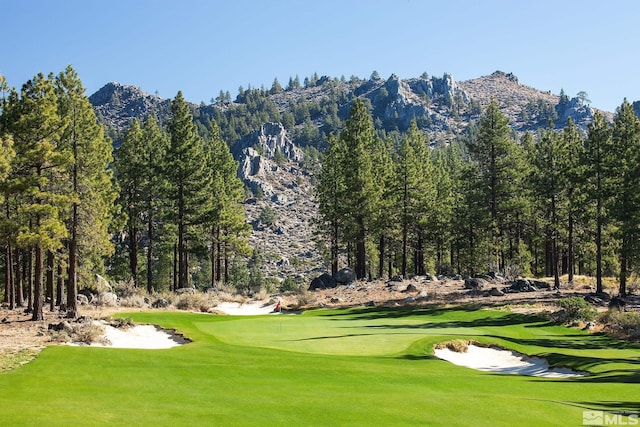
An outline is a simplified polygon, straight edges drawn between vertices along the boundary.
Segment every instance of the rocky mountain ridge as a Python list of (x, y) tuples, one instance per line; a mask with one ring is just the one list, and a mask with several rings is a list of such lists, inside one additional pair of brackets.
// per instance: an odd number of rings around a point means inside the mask
[[(414, 118), (428, 134), (432, 144), (444, 143), (465, 131), (468, 126), (479, 118), (484, 107), (495, 97), (516, 133), (547, 126), (549, 116), (554, 118), (560, 128), (570, 116), (584, 132), (595, 111), (576, 97), (560, 104), (561, 97), (520, 84), (516, 76), (498, 71), (488, 76), (457, 83), (449, 73), (439, 77), (426, 76), (404, 80), (394, 75), (385, 80), (376, 75), (367, 80), (354, 78), (348, 80), (323, 77), (307, 86), (260, 92), (282, 114), (298, 114), (299, 105), (318, 107), (303, 124), (295, 123), (288, 129), (283, 123), (266, 121), (234, 141), (227, 141), (238, 164), (238, 175), (253, 195), (244, 202), (245, 212), (252, 226), (251, 245), (260, 251), (266, 261), (262, 268), (265, 276), (284, 278), (299, 275), (307, 279), (326, 268), (319, 250), (313, 239), (313, 222), (317, 215), (317, 206), (314, 201), (313, 171), (303, 165), (304, 155), (295, 136), (301, 127), (310, 125), (322, 131), (340, 126), (340, 121), (347, 117), (351, 101), (356, 97), (366, 98), (370, 103), (376, 126), (386, 132), (403, 132)], [(162, 124), (170, 115), (170, 100), (147, 94), (136, 87), (111, 82), (89, 97), (98, 117), (107, 128), (115, 143), (133, 118), (143, 120), (153, 113)], [(222, 113), (235, 109), (250, 108), (249, 101), (242, 102), (240, 95), (236, 101), (222, 101), (208, 106), (191, 104), (194, 119), (204, 126), (212, 109)], [(275, 220), (267, 225), (259, 219), (266, 210), (272, 210)]]

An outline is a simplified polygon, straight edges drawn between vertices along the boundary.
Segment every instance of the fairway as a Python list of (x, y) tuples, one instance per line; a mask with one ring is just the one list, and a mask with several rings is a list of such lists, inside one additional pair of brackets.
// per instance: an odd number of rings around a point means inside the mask
[[(513, 313), (469, 308), (413, 308), (361, 308), (345, 310), (316, 310), (297, 315), (273, 315), (242, 317), (170, 312), (145, 312), (123, 315), (136, 321), (173, 328), (194, 340), (190, 344), (166, 350), (140, 350), (59, 346), (46, 348), (35, 361), (15, 370), (0, 374), (0, 403), (3, 425), (172, 425), (230, 426), (309, 425), (428, 425), (520, 426), (539, 425), (582, 425), (584, 410), (639, 411), (640, 405), (637, 390), (640, 379), (640, 346), (549, 324), (545, 319)], [(587, 378), (549, 379), (482, 372), (450, 364), (433, 356), (434, 344), (458, 338), (472, 339), (547, 358), (551, 364), (589, 372)]]

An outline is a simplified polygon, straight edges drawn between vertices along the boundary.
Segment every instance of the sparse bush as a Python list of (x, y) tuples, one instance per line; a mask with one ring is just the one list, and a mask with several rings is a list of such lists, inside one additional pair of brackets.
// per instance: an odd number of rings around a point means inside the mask
[(561, 323), (573, 324), (580, 321), (584, 321), (586, 322), (594, 320), (597, 312), (595, 308), (582, 298), (578, 297), (569, 297), (565, 298), (562, 298), (557, 301), (558, 306), (562, 309), (559, 313), (556, 313), (555, 320)]
[(70, 335), (70, 340), (73, 342), (83, 343), (88, 344), (102, 342), (104, 341), (103, 336), (105, 334), (105, 330), (103, 326), (96, 324), (92, 322), (88, 322), (74, 327)]
[(523, 275), (524, 271), (522, 267), (518, 264), (513, 263), (515, 264), (510, 264), (504, 267), (504, 278), (508, 281), (514, 281)]
[(123, 307), (134, 307), (138, 308), (147, 306), (149, 302), (149, 298), (143, 295), (135, 294), (134, 295), (130, 295), (126, 297), (121, 297), (119, 301), (119, 305)]
[(142, 295), (142, 292), (140, 288), (136, 288), (132, 279), (127, 281), (120, 281), (116, 282), (113, 286), (114, 293), (120, 297), (121, 299)]
[(314, 293), (306, 290), (302, 290), (298, 293), (297, 298), (297, 305), (299, 308), (302, 307), (309, 305), (315, 302), (317, 299)]
[(466, 353), (470, 344), (475, 344), (471, 341), (459, 339), (455, 339), (457, 340), (453, 340), (443, 343), (438, 344), (434, 347), (437, 349), (442, 349), (446, 348), (452, 351), (459, 353)]
[(182, 310), (194, 310), (202, 312), (207, 312), (213, 307), (218, 304), (213, 297), (206, 293), (197, 292), (192, 294), (188, 293), (177, 295), (174, 304), (177, 309)]
[(606, 330), (614, 335), (633, 340), (640, 340), (640, 312), (633, 311), (627, 312), (616, 310), (608, 310), (607, 312), (603, 313), (599, 316), (599, 323), (603, 323), (605, 330)]
[(110, 326), (120, 329), (129, 329), (127, 328), (132, 327), (135, 325), (131, 318), (117, 318), (113, 319), (108, 319)]
[(298, 283), (292, 278), (288, 276), (285, 279), (280, 285), (279, 288), (281, 292), (295, 292), (299, 290), (300, 288), (300, 284)]

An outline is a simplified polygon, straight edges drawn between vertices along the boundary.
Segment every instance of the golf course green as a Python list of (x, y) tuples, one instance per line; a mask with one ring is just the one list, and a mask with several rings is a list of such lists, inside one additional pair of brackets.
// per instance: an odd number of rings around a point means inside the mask
[[(340, 310), (312, 310), (299, 315), (228, 316), (174, 312), (142, 312), (119, 315), (140, 322), (175, 329), (194, 341), (188, 344), (165, 350), (148, 350), (60, 346), (49, 346), (32, 362), (17, 369), (0, 374), (0, 406), (2, 426), (87, 426), (91, 425), (298, 426), (549, 426), (582, 425), (584, 411), (635, 413), (640, 410), (640, 345), (555, 325), (542, 318), (503, 311), (490, 311), (476, 307), (440, 308), (436, 307), (390, 308), (369, 307)], [(556, 379), (482, 372), (444, 362), (433, 355), (433, 345), (458, 338), (498, 345), (530, 355), (544, 356), (552, 366), (562, 366), (589, 373), (583, 377)], [(630, 425), (638, 419), (633, 416), (615, 418)]]

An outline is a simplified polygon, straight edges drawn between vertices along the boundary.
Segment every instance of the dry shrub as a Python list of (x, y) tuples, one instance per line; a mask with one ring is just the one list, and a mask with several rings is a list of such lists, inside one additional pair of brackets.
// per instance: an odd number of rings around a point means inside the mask
[(438, 344), (434, 347), (437, 349), (443, 349), (445, 348), (458, 353), (466, 353), (470, 344), (475, 344), (475, 342), (467, 340), (457, 339), (453, 340), (443, 343)]
[(145, 307), (149, 305), (149, 298), (143, 295), (134, 294), (126, 297), (121, 297), (119, 303), (120, 306), (125, 307), (133, 307), (138, 308)]
[(104, 341), (103, 336), (105, 333), (105, 328), (92, 322), (81, 324), (74, 328), (70, 339), (74, 342), (78, 342), (88, 344), (102, 342)]
[(205, 293), (197, 292), (192, 294), (186, 294), (176, 295), (174, 306), (180, 310), (193, 310), (203, 312), (208, 312), (213, 307), (217, 306), (217, 298), (213, 295)]
[(140, 288), (136, 288), (132, 279), (128, 281), (120, 281), (116, 282), (113, 286), (114, 293), (122, 299), (129, 298), (135, 296), (142, 296), (143, 292)]
[(115, 328), (121, 329), (125, 330), (131, 327), (135, 326), (135, 325), (131, 318), (116, 318), (112, 319), (107, 319), (109, 325)]
[(634, 311), (625, 312), (618, 310), (609, 310), (606, 312), (601, 314), (598, 320), (603, 325), (604, 329), (613, 335), (623, 338), (634, 340), (640, 340), (640, 312)]
[(317, 298), (315, 294), (306, 290), (301, 290), (297, 295), (297, 302), (295, 305), (299, 308), (307, 306), (316, 302)]

